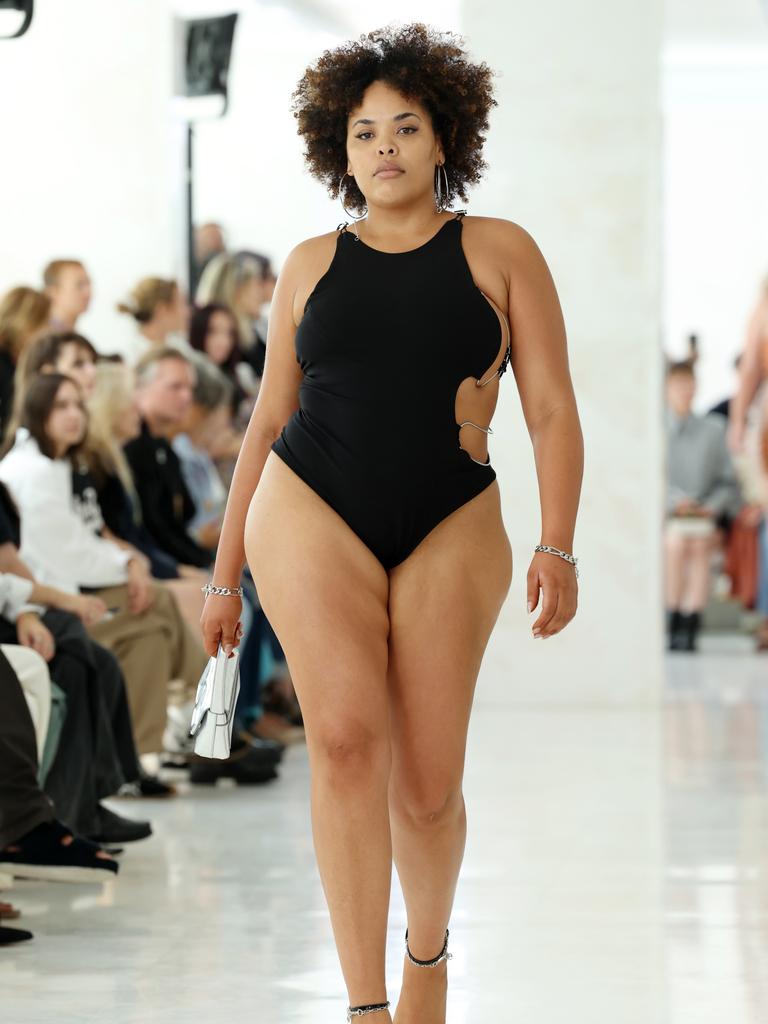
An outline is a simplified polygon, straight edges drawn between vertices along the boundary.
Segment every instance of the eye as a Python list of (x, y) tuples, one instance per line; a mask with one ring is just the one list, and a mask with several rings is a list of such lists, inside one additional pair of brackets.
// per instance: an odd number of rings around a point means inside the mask
[[(398, 130), (399, 132), (403, 131), (407, 129), (409, 133), (418, 131), (418, 127), (411, 125), (404, 125)], [(373, 134), (369, 131), (364, 131), (356, 135), (357, 138), (363, 139), (363, 136)]]

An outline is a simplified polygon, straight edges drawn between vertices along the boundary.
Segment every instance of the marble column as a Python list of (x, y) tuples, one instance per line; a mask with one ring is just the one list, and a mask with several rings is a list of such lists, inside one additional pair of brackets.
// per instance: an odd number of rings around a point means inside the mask
[(516, 566), (512, 588), (486, 656), (477, 698), (503, 684), (506, 700), (514, 702), (639, 705), (657, 702), (662, 678), (661, 511), (663, 468), (660, 313), (661, 299), (661, 176), (662, 142), (659, 86), (662, 16), (660, 0), (649, 3), (545, 0), (536, 5), (475, 0), (464, 5), (462, 27), (471, 55), (496, 69), (496, 100), (486, 147), (487, 173), (468, 203), (469, 213), (503, 217), (521, 224), (536, 240), (552, 270), (565, 315), (570, 361), (585, 436), (586, 468), (574, 549), (580, 560), (580, 607), (576, 617), (559, 636), (533, 641), (525, 608), (525, 576), (541, 530), (534, 459), (513, 376), (504, 379), (491, 444)]

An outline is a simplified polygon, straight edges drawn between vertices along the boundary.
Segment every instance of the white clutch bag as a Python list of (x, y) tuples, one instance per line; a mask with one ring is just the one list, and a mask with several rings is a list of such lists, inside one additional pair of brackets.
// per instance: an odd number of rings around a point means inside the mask
[(199, 681), (189, 734), (195, 738), (194, 751), (200, 756), (223, 759), (228, 758), (230, 754), (236, 704), (240, 688), (239, 677), (239, 651), (236, 647), (229, 659), (220, 645), (216, 656), (211, 658)]

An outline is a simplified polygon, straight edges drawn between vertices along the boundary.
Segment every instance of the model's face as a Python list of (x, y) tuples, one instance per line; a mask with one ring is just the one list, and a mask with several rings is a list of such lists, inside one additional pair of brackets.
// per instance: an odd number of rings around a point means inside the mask
[(78, 386), (73, 382), (68, 381), (61, 383), (45, 426), (45, 432), (52, 443), (58, 456), (63, 455), (68, 449), (82, 440), (85, 431), (86, 421), (82, 397)]
[[(416, 100), (407, 98), (390, 85), (377, 80), (368, 87), (359, 106), (350, 112), (347, 131), (348, 172), (353, 175), (369, 206), (396, 206), (413, 201), (424, 194), (433, 195), (436, 165), (444, 161), (443, 150), (434, 134), (430, 117), (424, 106)], [(395, 163), (397, 170), (381, 170), (383, 162)]]
[(91, 281), (84, 267), (80, 266), (67, 266), (61, 270), (58, 282), (49, 288), (49, 294), (58, 312), (68, 317), (77, 317), (86, 312), (90, 305), (92, 292)]
[(54, 367), (55, 371), (71, 377), (77, 382), (86, 400), (93, 394), (96, 382), (96, 366), (93, 358), (89, 351), (78, 344), (73, 342), (64, 345), (61, 350), (57, 361)]
[(205, 351), (209, 358), (218, 365), (222, 365), (229, 359), (236, 342), (236, 325), (230, 314), (224, 311), (220, 310), (213, 313), (210, 317), (204, 343)]

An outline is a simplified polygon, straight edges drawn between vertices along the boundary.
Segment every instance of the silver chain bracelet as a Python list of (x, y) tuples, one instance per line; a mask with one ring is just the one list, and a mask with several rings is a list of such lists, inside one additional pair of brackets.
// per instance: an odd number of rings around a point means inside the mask
[(579, 572), (577, 566), (578, 559), (574, 555), (548, 545), (540, 544), (533, 549), (537, 552), (541, 551), (555, 554), (574, 565), (575, 572), (577, 579), (579, 576)]
[(243, 587), (239, 586), (235, 588), (217, 586), (210, 583), (207, 583), (201, 587), (201, 591), (207, 596), (212, 594), (226, 596), (235, 596), (242, 597), (243, 593)]

